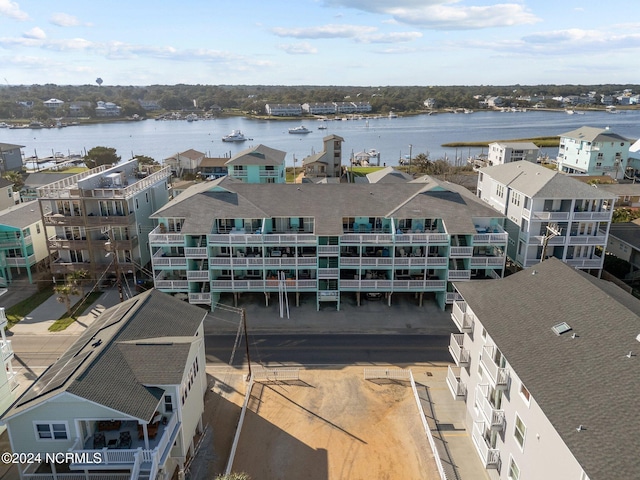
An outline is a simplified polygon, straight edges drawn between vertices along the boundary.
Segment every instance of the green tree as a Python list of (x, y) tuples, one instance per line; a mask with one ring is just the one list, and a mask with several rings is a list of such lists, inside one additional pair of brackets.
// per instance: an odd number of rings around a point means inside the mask
[(159, 165), (159, 163), (154, 159), (148, 156), (144, 155), (135, 155), (133, 158), (137, 160), (139, 165)]
[(120, 161), (121, 157), (116, 154), (116, 148), (97, 146), (88, 151), (83, 160), (88, 168), (94, 168), (103, 165), (112, 165), (116, 164)]
[(84, 283), (89, 274), (88, 270), (81, 269), (70, 273), (67, 277), (67, 283), (74, 285), (79, 291), (81, 296), (84, 296)]
[(24, 185), (24, 180), (22, 176), (19, 172), (15, 171), (8, 171), (2, 176), (8, 181), (13, 183), (12, 190), (16, 192), (20, 191)]
[(80, 295), (80, 292), (77, 286), (72, 283), (68, 282), (62, 285), (57, 285), (54, 287), (54, 291), (58, 296), (57, 301), (64, 304), (67, 310), (67, 315), (70, 316), (72, 315), (71, 308), (71, 295)]

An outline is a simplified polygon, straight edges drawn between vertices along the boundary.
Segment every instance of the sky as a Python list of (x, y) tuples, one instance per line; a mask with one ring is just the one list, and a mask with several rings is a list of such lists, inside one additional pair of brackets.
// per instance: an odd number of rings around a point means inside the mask
[(102, 0), (0, 0), (0, 81), (10, 85), (54, 83), (64, 85), (94, 84), (99, 77), (105, 85), (196, 84), (221, 85), (354, 85), (358, 86), (451, 85), (619, 84), (640, 83), (640, 21), (635, 7), (627, 0), (610, 0), (604, 3), (593, 0), (501, 0), (411, 0), (187, 0)]

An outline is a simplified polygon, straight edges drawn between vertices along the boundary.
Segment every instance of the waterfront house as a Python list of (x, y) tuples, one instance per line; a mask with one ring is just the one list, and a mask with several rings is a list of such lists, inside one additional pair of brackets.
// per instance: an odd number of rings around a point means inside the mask
[(23, 158), (21, 149), (25, 146), (5, 143), (0, 143), (0, 173), (4, 174), (6, 172), (12, 170), (21, 170), (23, 166)]
[(48, 100), (43, 102), (43, 105), (49, 110), (55, 112), (59, 110), (64, 104), (65, 102), (61, 100), (54, 98), (52, 98)]
[(637, 477), (640, 465), (637, 449), (638, 441), (637, 400), (640, 396), (640, 384), (637, 380), (640, 301), (613, 284), (578, 271), (553, 257), (535, 266), (499, 280), (476, 282), (457, 282), (455, 288), (460, 297), (453, 305), (452, 318), (460, 333), (452, 334), (449, 349), (457, 366), (448, 368), (447, 384), (454, 398), (466, 403), (466, 429), (472, 440), (477, 454), (491, 479), (600, 480)]
[(98, 101), (95, 109), (95, 113), (97, 117), (116, 117), (121, 115), (121, 107), (120, 107), (114, 103), (110, 102)]
[(17, 276), (25, 272), (30, 283), (34, 281), (33, 275), (36, 265), (43, 263), (48, 259), (49, 255), (47, 248), (47, 233), (43, 223), (38, 202), (33, 201), (11, 206), (0, 211), (0, 280), (6, 285), (10, 284)]
[(507, 251), (508, 257), (521, 267), (529, 267), (550, 256), (556, 257), (577, 268), (589, 270), (599, 275), (603, 266), (604, 257), (602, 253), (606, 245), (612, 213), (608, 206), (613, 204), (615, 196), (605, 191), (588, 185), (568, 176), (527, 161), (521, 161), (479, 169), (477, 196), (489, 205), (508, 217), (505, 226), (509, 234), (509, 246)]
[(37, 192), (44, 223), (51, 232), (47, 245), (51, 259), (51, 270), (54, 275), (62, 275), (79, 270), (88, 270), (93, 278), (101, 278), (106, 271), (111, 275), (134, 273), (150, 260), (150, 256), (147, 236), (153, 227), (153, 221), (149, 219), (150, 214), (167, 203), (169, 194), (168, 183), (172, 168), (168, 166), (150, 174), (140, 170), (136, 159), (110, 167), (104, 165), (38, 188)]
[(198, 171), (202, 178), (212, 179), (219, 178), (223, 176), (227, 175), (228, 171), (226, 164), (226, 162), (230, 159), (225, 157), (219, 158), (215, 158), (205, 157), (201, 160)]
[(362, 293), (385, 295), (389, 304), (393, 295), (416, 295), (420, 304), (424, 297), (435, 300), (443, 308), (454, 299), (451, 281), (475, 278), (500, 278), (504, 272), (507, 235), (503, 228), (504, 216), (481, 202), (463, 187), (426, 177), (412, 183), (346, 184), (251, 184), (225, 177), (193, 186), (151, 216), (159, 223), (149, 236), (155, 287), (164, 292), (188, 296), (190, 303), (214, 306), (222, 296), (250, 292), (264, 294), (266, 303), (277, 292), (292, 292), (298, 304), (301, 294), (312, 298), (318, 309), (325, 301), (339, 309), (342, 295), (353, 295), (359, 303)]
[(229, 177), (248, 183), (286, 183), (285, 168), (285, 162), (286, 152), (271, 148), (261, 144), (259, 145), (242, 151), (232, 157), (225, 162)]
[(163, 164), (170, 167), (173, 174), (181, 178), (185, 173), (192, 174), (197, 174), (201, 163), (205, 158), (206, 154), (193, 149), (189, 149), (164, 159)]
[[(21, 480), (96, 480), (108, 478), (114, 480), (147, 479), (170, 480), (175, 475), (183, 476), (185, 461), (194, 455), (194, 437), (202, 431), (202, 417), (207, 386), (203, 320), (207, 312), (157, 291), (151, 290), (104, 311), (54, 364), (45, 371), (1, 418), (7, 427), (11, 450), (15, 453), (40, 453), (42, 458), (31, 463), (24, 462), (19, 465)], [(46, 454), (59, 452), (77, 454), (56, 462), (47, 462)], [(97, 453), (101, 461), (93, 461)]]
[(558, 170), (564, 173), (579, 175), (607, 175), (619, 180), (623, 178), (628, 165), (627, 164), (631, 142), (627, 139), (607, 128), (583, 127), (560, 135), (559, 153), (557, 158)]
[(323, 142), (324, 148), (321, 152), (308, 156), (303, 159), (303, 165), (305, 176), (312, 179), (323, 178), (340, 178), (342, 174), (342, 143), (344, 139), (337, 135), (332, 134), (324, 137)]
[(536, 163), (538, 158), (539, 149), (533, 142), (494, 142), (489, 144), (487, 161), (489, 166), (496, 165), (501, 165), (507, 163), (518, 161), (526, 161)]
[(332, 102), (314, 102), (312, 103), (306, 103), (302, 104), (302, 110), (306, 113), (312, 115), (319, 115), (336, 114), (336, 105)]

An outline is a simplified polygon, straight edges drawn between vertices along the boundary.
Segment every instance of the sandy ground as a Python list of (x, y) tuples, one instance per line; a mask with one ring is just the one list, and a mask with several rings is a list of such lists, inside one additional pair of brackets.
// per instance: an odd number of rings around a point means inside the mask
[[(255, 384), (237, 450), (233, 470), (239, 472), (246, 472), (255, 480), (284, 479), (395, 479), (399, 478), (422, 479), (436, 479), (437, 472), (431, 451), (424, 433), (413, 394), (408, 382), (378, 381), (364, 381), (362, 367), (350, 367), (337, 370), (300, 370), (300, 382)], [(216, 382), (212, 390), (223, 392), (223, 395), (208, 395), (208, 412), (205, 419), (214, 433), (212, 443), (215, 454), (210, 459), (208, 473), (209, 479), (224, 469), (243, 399), (242, 395), (246, 386), (239, 371), (221, 370), (212, 374)]]

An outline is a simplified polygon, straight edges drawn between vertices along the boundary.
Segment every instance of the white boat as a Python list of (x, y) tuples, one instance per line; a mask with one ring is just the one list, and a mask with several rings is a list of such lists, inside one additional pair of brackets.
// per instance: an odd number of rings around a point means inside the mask
[(234, 130), (229, 134), (222, 137), (222, 142), (243, 142), (247, 140), (247, 139), (244, 135), (240, 130)]
[(10, 126), (10, 125), (4, 122), (0, 122), (0, 128), (9, 128)]
[(615, 106), (611, 105), (607, 106), (606, 105), (605, 110), (606, 112), (612, 114), (617, 114), (618, 112)]
[(576, 112), (574, 110), (570, 109), (566, 109), (565, 112), (570, 115), (572, 115)]
[(393, 112), (391, 112), (388, 114), (388, 118), (398, 118), (398, 115)]
[(304, 126), (302, 125), (297, 127), (291, 128), (288, 131), (288, 133), (293, 134), (306, 134), (312, 132)]
[(324, 123), (319, 126), (318, 127), (319, 130), (326, 130), (327, 128), (327, 127)]

